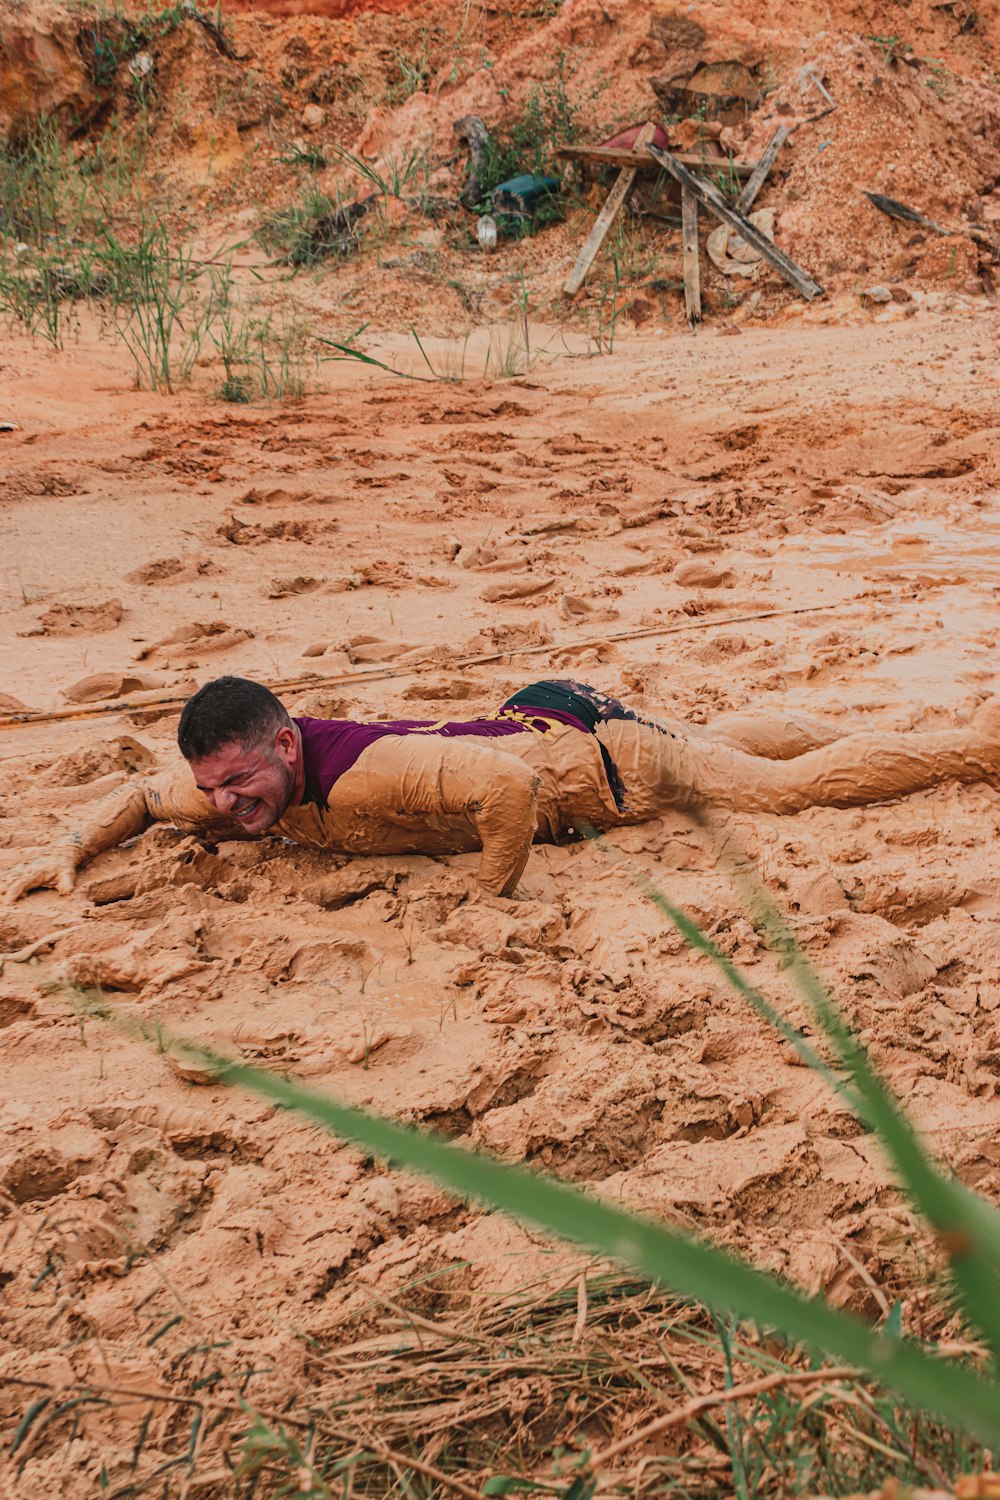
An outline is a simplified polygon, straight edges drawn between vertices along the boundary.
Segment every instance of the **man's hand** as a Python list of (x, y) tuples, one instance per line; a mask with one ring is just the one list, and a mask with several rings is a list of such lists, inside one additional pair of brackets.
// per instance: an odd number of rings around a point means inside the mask
[(44, 888), (56, 889), (60, 894), (69, 894), (74, 888), (80, 852), (76, 847), (62, 846), (33, 861), (17, 866), (12, 872), (4, 894), (7, 902), (13, 903), (29, 891)]

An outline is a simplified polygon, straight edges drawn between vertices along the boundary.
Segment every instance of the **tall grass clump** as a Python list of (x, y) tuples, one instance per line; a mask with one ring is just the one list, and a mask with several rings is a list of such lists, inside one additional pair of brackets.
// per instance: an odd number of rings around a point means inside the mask
[(404, 189), (415, 184), (422, 178), (425, 188), (429, 173), (429, 167), (426, 146), (416, 146), (397, 155), (390, 154), (383, 159), (381, 168), (343, 149), (336, 150), (337, 159), (356, 173), (380, 195), (388, 197), (400, 197)]
[(99, 144), (80, 156), (63, 142), (54, 121), (42, 118), (26, 136), (0, 144), (0, 317), (59, 348), (76, 303), (105, 297), (110, 289), (106, 268), (101, 263), (100, 233), (133, 189), (144, 146), (141, 130), (127, 138), (114, 121)]
[(369, 201), (342, 204), (323, 192), (311, 180), (302, 188), (299, 197), (261, 225), (257, 232), (257, 240), (269, 254), (279, 255), (284, 262), (297, 269), (310, 267), (329, 257), (348, 259), (360, 248), (362, 222), (369, 212)]
[(57, 348), (61, 346), (64, 328), (62, 303), (71, 293), (75, 247), (74, 234), (82, 211), (75, 188), (72, 158), (67, 153), (52, 122), (43, 120), (29, 136), (19, 141), (9, 141), (0, 146), (0, 310), (10, 323), (19, 325), (32, 336), (39, 335)]
[(143, 217), (133, 240), (125, 241), (106, 225), (101, 232), (100, 255), (114, 289), (112, 320), (135, 363), (137, 383), (162, 393), (172, 393), (179, 382), (187, 381), (204, 340), (206, 328), (217, 314), (213, 295), (206, 306), (201, 303), (197, 284), (204, 268), (194, 257), (193, 245), (175, 244), (172, 232), (164, 219)]
[(254, 309), (244, 310), (229, 303), (208, 330), (209, 340), (216, 350), (223, 368), (224, 376), (217, 393), (222, 400), (241, 405), (257, 399), (284, 401), (301, 399), (306, 389), (305, 357), (307, 329), (296, 321), (284, 322)]
[[(111, 327), (133, 359), (136, 384), (166, 395), (188, 382), (205, 349), (215, 349), (224, 367), (219, 394), (229, 401), (298, 399), (305, 390), (306, 331), (298, 320), (277, 318), (240, 304), (233, 272), (233, 247), (220, 249), (204, 260), (168, 217), (151, 209), (140, 193), (137, 175), (144, 146), (142, 133), (128, 139), (113, 121), (99, 143), (79, 157), (63, 142), (53, 121), (42, 121), (26, 139), (0, 146), (0, 319), (61, 349), (69, 322), (86, 302), (98, 308), (104, 328)], [(314, 194), (281, 220), (276, 231), (293, 264), (308, 264), (341, 245), (345, 235), (356, 245), (354, 226), (364, 207), (355, 205), (342, 215), (330, 199)], [(147, 19), (154, 29), (194, 18), (217, 23), (186, 0)]]
[(471, 334), (467, 333), (462, 340), (448, 341), (437, 350), (430, 352), (414, 326), (410, 325), (410, 333), (426, 373), (421, 370), (403, 370), (357, 348), (353, 342), (368, 325), (364, 325), (342, 343), (316, 334), (317, 342), (338, 352), (325, 358), (329, 362), (353, 361), (359, 364), (380, 369), (399, 378), (427, 382), (461, 383), (465, 379), (468, 344)]

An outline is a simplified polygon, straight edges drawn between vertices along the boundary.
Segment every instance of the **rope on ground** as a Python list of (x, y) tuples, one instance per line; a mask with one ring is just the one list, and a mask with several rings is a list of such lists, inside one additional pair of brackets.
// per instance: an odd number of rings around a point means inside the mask
[[(364, 671), (329, 675), (311, 674), (302, 677), (282, 679), (266, 684), (272, 691), (281, 692), (328, 686), (358, 685), (443, 670), (461, 670), (516, 658), (557, 652), (569, 649), (580, 650), (620, 642), (758, 622), (772, 619), (818, 613), (888, 599), (898, 602), (915, 599), (916, 593), (906, 595), (887, 590), (825, 604), (776, 609), (716, 619), (699, 619), (680, 624), (659, 626), (605, 634), (580, 641), (549, 642), (505, 649), (493, 653), (416, 663), (406, 666), (387, 666)], [(0, 715), (0, 729), (100, 717), (113, 714), (142, 713), (157, 709), (183, 708), (187, 694), (114, 700), (61, 710), (16, 712)]]

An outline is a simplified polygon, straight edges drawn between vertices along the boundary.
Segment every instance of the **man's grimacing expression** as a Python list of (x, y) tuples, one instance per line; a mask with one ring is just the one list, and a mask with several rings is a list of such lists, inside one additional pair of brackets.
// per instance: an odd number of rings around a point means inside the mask
[(265, 740), (264, 745), (244, 746), (232, 741), (211, 754), (192, 759), (189, 763), (198, 787), (218, 811), (237, 820), (248, 833), (262, 833), (278, 821), (295, 798), (301, 759), (298, 733), (293, 727), (284, 726), (278, 731), (270, 748)]

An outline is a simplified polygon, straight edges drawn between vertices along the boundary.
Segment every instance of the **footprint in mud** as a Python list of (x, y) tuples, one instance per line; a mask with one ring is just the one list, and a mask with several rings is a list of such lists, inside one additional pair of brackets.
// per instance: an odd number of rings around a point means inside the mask
[(19, 699), (13, 695), (0, 692), (0, 713), (5, 714), (32, 713), (37, 712), (37, 710), (25, 704)]
[(559, 612), (562, 617), (570, 622), (591, 624), (619, 619), (619, 611), (609, 606), (602, 607), (580, 596), (566, 594), (559, 597)]
[(221, 572), (217, 565), (207, 559), (171, 557), (153, 561), (125, 575), (125, 581), (137, 585), (175, 584), (189, 581)]
[(681, 562), (674, 568), (671, 581), (683, 587), (707, 588), (732, 587), (736, 580), (736, 576), (731, 570), (719, 568), (706, 560), (696, 558)]
[(156, 757), (147, 747), (130, 735), (121, 735), (112, 740), (79, 748), (60, 757), (51, 764), (42, 779), (46, 783), (64, 788), (86, 784), (115, 771), (146, 773), (156, 768)]
[(444, 701), (464, 701), (473, 698), (481, 690), (478, 685), (462, 678), (453, 678), (433, 681), (419, 681), (408, 686), (403, 692), (402, 697), (406, 701), (418, 700), (436, 703)]
[(302, 575), (297, 575), (292, 577), (278, 578), (272, 579), (267, 589), (267, 597), (273, 599), (286, 598), (311, 592), (320, 587), (323, 581), (314, 577)]
[(168, 661), (179, 658), (187, 658), (195, 648), (199, 654), (207, 652), (222, 652), (253, 638), (253, 632), (244, 628), (231, 628), (223, 620), (205, 623), (193, 622), (189, 625), (180, 626), (164, 638), (142, 648), (135, 659), (139, 661), (154, 659)]
[[(504, 452), (514, 446), (514, 439), (507, 433), (486, 433), (472, 435), (461, 433), (449, 435), (444, 441), (444, 446), (453, 451), (469, 451), (474, 454)], [(425, 449), (429, 449), (431, 445), (424, 445)]]
[(339, 524), (336, 520), (280, 519), (269, 524), (247, 523), (233, 513), (229, 513), (222, 524), (217, 529), (215, 535), (222, 540), (238, 546), (253, 546), (281, 540), (310, 542), (339, 530)]
[(63, 691), (63, 697), (68, 703), (85, 704), (119, 698), (134, 692), (155, 689), (161, 685), (153, 678), (139, 675), (107, 672), (92, 674), (75, 682)]
[(483, 590), (480, 596), (485, 603), (516, 602), (533, 598), (551, 589), (555, 582), (555, 578), (542, 576), (516, 579), (504, 584), (491, 585)]
[(240, 504), (251, 505), (303, 504), (313, 502), (324, 502), (326, 497), (309, 490), (300, 491), (281, 488), (263, 489), (254, 487), (244, 493), (239, 500)]
[(584, 439), (578, 434), (574, 434), (564, 437), (554, 437), (548, 440), (545, 445), (551, 453), (557, 456), (576, 456), (591, 453), (609, 454), (617, 452), (615, 448), (599, 441)]
[(57, 603), (41, 615), (37, 625), (31, 630), (17, 633), (22, 637), (39, 636), (67, 637), (80, 633), (99, 633), (115, 629), (123, 617), (124, 609), (120, 599), (111, 599), (94, 605)]
[(345, 642), (342, 647), (351, 664), (378, 663), (397, 660), (405, 653), (412, 649), (407, 642), (388, 642), (381, 638), (365, 635), (358, 635)]

